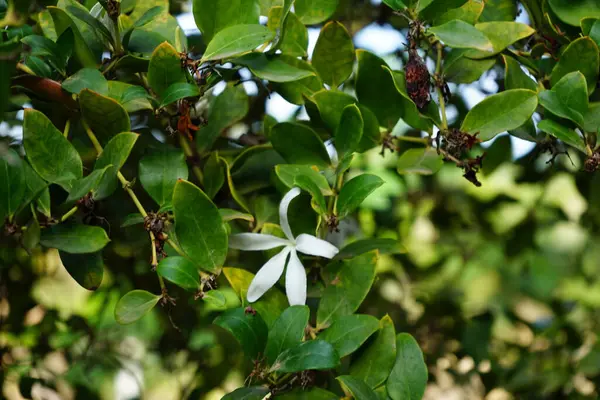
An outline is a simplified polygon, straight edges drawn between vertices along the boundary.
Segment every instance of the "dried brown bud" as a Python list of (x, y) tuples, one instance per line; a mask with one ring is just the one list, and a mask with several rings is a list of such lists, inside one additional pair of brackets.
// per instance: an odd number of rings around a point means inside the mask
[(584, 165), (585, 172), (586, 171), (591, 173), (597, 171), (600, 166), (600, 152), (596, 151), (589, 158), (585, 160)]
[(480, 142), (480, 139), (477, 138), (478, 132), (472, 135), (461, 131), (457, 129), (452, 129), (443, 134), (444, 141), (442, 147), (445, 150), (451, 155), (457, 158), (461, 158), (464, 151), (467, 150), (471, 150), (475, 144)]
[(431, 99), (429, 89), (430, 91), (430, 75), (426, 65), (422, 58), (419, 55), (416, 49), (410, 49), (408, 61), (405, 67), (406, 88), (409, 96), (415, 103), (419, 109), (422, 109), (428, 105)]

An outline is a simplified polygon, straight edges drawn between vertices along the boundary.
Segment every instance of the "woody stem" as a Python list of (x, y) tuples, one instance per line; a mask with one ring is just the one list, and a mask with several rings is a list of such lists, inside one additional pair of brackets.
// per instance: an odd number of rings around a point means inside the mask
[[(448, 126), (446, 114), (445, 100), (442, 91), (440, 87), (436, 81), (436, 91), (437, 91), (440, 108), (442, 119), (442, 123), (441, 130), (447, 130)], [(443, 53), (443, 47), (441, 43), (437, 41), (437, 51), (436, 70), (435, 74), (437, 79), (441, 78), (442, 72), (442, 64), (441, 64)]]

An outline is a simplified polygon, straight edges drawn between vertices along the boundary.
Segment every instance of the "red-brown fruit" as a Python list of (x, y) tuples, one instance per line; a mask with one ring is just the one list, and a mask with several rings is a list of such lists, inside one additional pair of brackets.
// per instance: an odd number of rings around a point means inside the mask
[(422, 109), (429, 104), (431, 99), (429, 89), (430, 91), (430, 75), (425, 63), (419, 55), (416, 49), (410, 49), (408, 61), (405, 67), (406, 86), (409, 97), (413, 100), (419, 109)]

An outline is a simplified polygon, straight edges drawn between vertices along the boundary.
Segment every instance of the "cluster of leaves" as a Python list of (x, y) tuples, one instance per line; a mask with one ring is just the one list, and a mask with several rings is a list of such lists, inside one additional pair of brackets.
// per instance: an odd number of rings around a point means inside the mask
[[(294, 233), (308, 233), (332, 240), (347, 233), (359, 209), (374, 191), (386, 190), (379, 173), (360, 173), (362, 160), (375, 150), (394, 162), (399, 175), (431, 175), (458, 165), (464, 178), (478, 186), (489, 185), (487, 201), (507, 192), (522, 203), (497, 211), (515, 217), (508, 231), (521, 223), (536, 200), (539, 189), (512, 186), (479, 172), (497, 172), (504, 155), (491, 151), (506, 142), (498, 140), (484, 158), (478, 145), (504, 132), (532, 142), (557, 157), (563, 145), (580, 151), (586, 171), (600, 168), (596, 136), (600, 129), (596, 88), (599, 75), (600, 9), (593, 1), (573, 5), (561, 0), (521, 2), (532, 24), (516, 23), (516, 1), (383, 1), (392, 21), (407, 32), (408, 46), (402, 71), (372, 52), (355, 48), (346, 24), (332, 20), (351, 8), (337, 0), (193, 0), (193, 13), (203, 44), (193, 53), (166, 1), (105, 0), (84, 5), (74, 0), (52, 2), (9, 0), (1, 9), (0, 68), (0, 118), (23, 127), (23, 142), (2, 144), (0, 219), (4, 225), (3, 265), (34, 263), (45, 254), (54, 255), (79, 285), (105, 299), (118, 324), (136, 326), (160, 303), (177, 331), (177, 313), (197, 308), (238, 341), (250, 368), (246, 386), (225, 396), (231, 399), (295, 398), (334, 399), (343, 394), (359, 399), (422, 399), (427, 381), (427, 368), (417, 342), (407, 333), (398, 334), (389, 314), (379, 319), (359, 311), (376, 281), (376, 266), (400, 258), (404, 249), (415, 265), (432, 266), (445, 253), (407, 235), (362, 239), (346, 244), (332, 262), (307, 257), (308, 306), (290, 306), (277, 287), (250, 306), (245, 297), (255, 269), (272, 253), (243, 257), (227, 247), (229, 234), (252, 231), (283, 237), (275, 207), (284, 192), (296, 186), (304, 192), (293, 204), (289, 218)], [(449, 120), (449, 106), (460, 107), (447, 83), (464, 84), (476, 81), (499, 62), (504, 67), (503, 90), (484, 99), (455, 121)], [(82, 359), (96, 341), (75, 328), (68, 338), (53, 318), (38, 331), (56, 339), (38, 350), (68, 349)], [(265, 113), (265, 101), (273, 92), (305, 110), (309, 120), (282, 122)], [(134, 272), (109, 267), (114, 257), (138, 259)], [(319, 37), (309, 61), (307, 26), (321, 24)], [(11, 349), (21, 342), (13, 310), (7, 326), (15, 333), (4, 340)], [(453, 244), (447, 253), (472, 258), (473, 247)], [(496, 285), (498, 277), (475, 270), (468, 285), (476, 285), (478, 277)], [(117, 292), (107, 289), (115, 274), (129, 277)], [(457, 256), (443, 266), (447, 279), (455, 279)], [(69, 377), (75, 385), (84, 383), (88, 365)], [(86, 327), (105, 328), (107, 316), (91, 318)], [(35, 364), (12, 373), (36, 378)], [(424, 281), (423, 286), (440, 295), (439, 280)], [(156, 283), (135, 284), (138, 275), (155, 277)], [(255, 95), (244, 90), (245, 79), (255, 84)], [(490, 312), (486, 305), (469, 311), (473, 314)], [(398, 151), (397, 161), (384, 150)], [(11, 269), (2, 268), (3, 283)], [(371, 314), (381, 314), (381, 308), (369, 308)], [(521, 255), (511, 262), (521, 266)], [(423, 343), (437, 340), (426, 336)]]

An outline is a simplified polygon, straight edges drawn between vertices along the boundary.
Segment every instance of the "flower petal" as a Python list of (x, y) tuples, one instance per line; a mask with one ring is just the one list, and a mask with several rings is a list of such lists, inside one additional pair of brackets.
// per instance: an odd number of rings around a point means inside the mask
[(286, 289), (286, 293), (290, 305), (303, 305), (306, 303), (307, 291), (307, 279), (305, 270), (295, 250), (292, 250), (287, 267), (285, 281)]
[(328, 154), (330, 158), (332, 166), (337, 167), (339, 161), (338, 158), (338, 154), (336, 149), (332, 140), (329, 140), (325, 142), (325, 147)]
[(318, 238), (314, 236), (306, 234), (300, 234), (296, 239), (296, 249), (300, 252), (304, 254), (323, 257), (330, 259), (334, 257), (339, 251), (339, 249), (333, 245), (326, 241)]
[(288, 191), (283, 198), (280, 204), (279, 211), (280, 221), (280, 225), (282, 229), (285, 234), (290, 240), (294, 240), (294, 239), (289, 223), (287, 215), (289, 206), (292, 200), (298, 196), (301, 192), (300, 188), (295, 187)]
[(252, 233), (233, 234), (229, 238), (229, 247), (235, 249), (250, 251), (265, 250), (271, 249), (289, 244), (289, 241), (272, 235)]
[(252, 281), (248, 289), (247, 298), (249, 302), (255, 302), (269, 289), (278, 281), (282, 274), (285, 266), (286, 259), (291, 249), (290, 247), (285, 247), (281, 252), (274, 256), (263, 265)]

